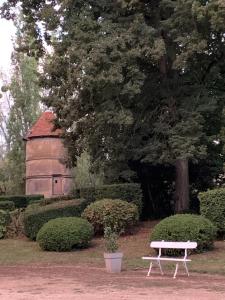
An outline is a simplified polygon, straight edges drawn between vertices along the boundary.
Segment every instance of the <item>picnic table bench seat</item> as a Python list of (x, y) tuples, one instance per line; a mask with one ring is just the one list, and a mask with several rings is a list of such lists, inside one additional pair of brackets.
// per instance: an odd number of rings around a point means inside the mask
[[(150, 275), (152, 268), (154, 260), (155, 261), (159, 267), (162, 275), (164, 274), (162, 269), (161, 262), (162, 261), (172, 261), (176, 262), (176, 266), (173, 278), (176, 278), (177, 273), (178, 269), (179, 263), (183, 263), (185, 269), (188, 276), (189, 276), (188, 268), (186, 263), (191, 261), (192, 260), (187, 258), (188, 254), (188, 249), (194, 249), (197, 247), (197, 243), (188, 241), (186, 242), (177, 242), (165, 241), (161, 240), (163, 241), (152, 241), (150, 244), (150, 248), (159, 249), (158, 256), (143, 256), (142, 259), (145, 260), (151, 260), (147, 276), (151, 276)], [(162, 257), (162, 249), (179, 249), (184, 250), (184, 255), (181, 259), (181, 257)]]

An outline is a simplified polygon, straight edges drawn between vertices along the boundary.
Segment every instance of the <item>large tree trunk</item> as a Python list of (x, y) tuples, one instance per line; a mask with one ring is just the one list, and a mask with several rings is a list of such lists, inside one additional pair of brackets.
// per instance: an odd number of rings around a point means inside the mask
[(175, 194), (175, 213), (179, 213), (190, 210), (189, 209), (189, 176), (188, 159), (178, 159), (175, 164), (176, 170)]

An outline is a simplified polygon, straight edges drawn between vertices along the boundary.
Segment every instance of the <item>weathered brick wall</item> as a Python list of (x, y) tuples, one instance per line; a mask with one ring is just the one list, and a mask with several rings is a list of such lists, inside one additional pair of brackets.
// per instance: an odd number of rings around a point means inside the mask
[(69, 194), (72, 183), (72, 179), (70, 170), (61, 162), (65, 159), (66, 152), (62, 142), (62, 139), (58, 137), (41, 137), (39, 138), (34, 138), (27, 140), (26, 145), (26, 194), (44, 194), (46, 198), (56, 194)]

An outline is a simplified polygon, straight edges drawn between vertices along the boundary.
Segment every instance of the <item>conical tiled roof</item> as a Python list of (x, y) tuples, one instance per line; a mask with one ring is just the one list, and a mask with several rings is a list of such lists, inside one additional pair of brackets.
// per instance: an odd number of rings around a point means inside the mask
[(61, 133), (62, 135), (62, 131), (63, 130), (59, 129), (54, 130), (54, 126), (53, 122), (55, 118), (55, 114), (49, 111), (47, 111), (43, 113), (42, 114), (35, 124), (32, 127), (25, 138), (26, 140), (29, 139), (39, 137), (60, 137)]

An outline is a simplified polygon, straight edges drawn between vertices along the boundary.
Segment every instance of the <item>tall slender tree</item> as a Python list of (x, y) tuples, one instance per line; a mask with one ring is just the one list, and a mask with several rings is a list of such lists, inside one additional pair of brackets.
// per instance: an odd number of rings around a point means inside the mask
[[(6, 120), (7, 138), (9, 142), (9, 146), (6, 155), (5, 163), (7, 164), (8, 172), (8, 181), (10, 181), (11, 193), (24, 193), (25, 181), (25, 144), (23, 140), (28, 130), (39, 115), (41, 111), (40, 108), (40, 88), (38, 84), (38, 72), (37, 74), (38, 63), (34, 56), (33, 58), (20, 50), (28, 43), (29, 39), (26, 32), (23, 31), (23, 21), (20, 19), (16, 25), (17, 29), (16, 39), (14, 45), (14, 51), (12, 55), (12, 76), (7, 86), (3, 87), (3, 91), (9, 93), (11, 98), (11, 102), (8, 119)], [(31, 37), (29, 41), (33, 41)]]

